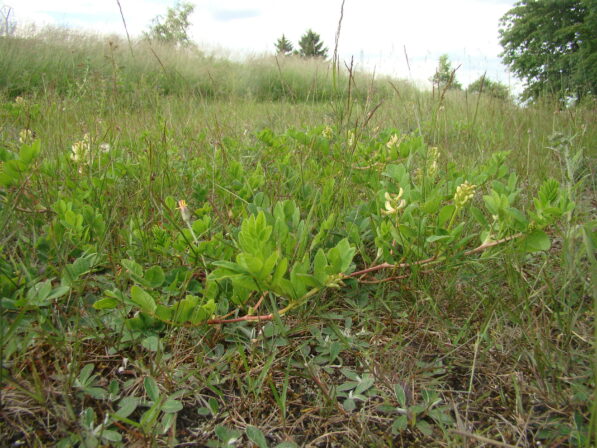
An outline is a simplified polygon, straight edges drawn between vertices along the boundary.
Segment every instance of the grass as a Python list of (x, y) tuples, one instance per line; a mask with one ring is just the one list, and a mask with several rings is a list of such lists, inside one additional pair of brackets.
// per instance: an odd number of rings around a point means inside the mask
[[(595, 442), (595, 193), (595, 109), (591, 104), (561, 111), (547, 103), (522, 108), (512, 103), (450, 91), (443, 95), (418, 91), (405, 82), (344, 73), (336, 85), (326, 62), (260, 59), (237, 64), (200, 53), (169, 50), (134, 41), (132, 51), (119, 40), (51, 31), (28, 39), (2, 39), (0, 156), (3, 163), (0, 211), (2, 326), (2, 414), (0, 436), (8, 445), (123, 446), (339, 446), (592, 446)], [(289, 270), (307, 259), (307, 272), (294, 277), (293, 288), (307, 287), (299, 295), (256, 273), (240, 286), (229, 275), (248, 253), (259, 259), (261, 251), (287, 258)], [(460, 209), (451, 208), (456, 187), (466, 180), (479, 184), (473, 199)], [(397, 195), (401, 186), (408, 204), (396, 215), (383, 216), (386, 191)], [(495, 220), (485, 198), (493, 191), (511, 199)], [(484, 240), (489, 227), (495, 240), (523, 232), (524, 236), (472, 253)], [(301, 283), (323, 258), (327, 265), (323, 283)], [(77, 162), (70, 148), (89, 134), (89, 151)], [(22, 129), (33, 131), (41, 149), (18, 142)], [(395, 266), (360, 276), (350, 274), (382, 263)], [(550, 210), (533, 218), (543, 191)], [(192, 216), (186, 220), (175, 205), (185, 198)], [(260, 215), (271, 225), (272, 238), (259, 223)], [(400, 141), (395, 147), (386, 146), (395, 133)], [(181, 318), (184, 306), (198, 314)], [(434, 168), (432, 146), (440, 151)], [(558, 185), (549, 190), (550, 176)]]

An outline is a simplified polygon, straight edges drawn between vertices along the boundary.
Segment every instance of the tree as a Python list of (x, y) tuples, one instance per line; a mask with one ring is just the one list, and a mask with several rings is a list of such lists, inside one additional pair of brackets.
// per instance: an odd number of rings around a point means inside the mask
[(158, 16), (153, 20), (153, 24), (145, 35), (149, 38), (164, 43), (186, 46), (190, 45), (191, 41), (188, 34), (188, 30), (191, 24), (189, 18), (195, 7), (193, 4), (186, 2), (177, 2), (174, 8), (168, 8), (166, 17)]
[(574, 98), (579, 101), (585, 95), (597, 93), (597, 19), (597, 2), (593, 0), (521, 0), (503, 16), (500, 22), (500, 42), (504, 49), (501, 55), (502, 59), (518, 77), (525, 81), (525, 89), (521, 98), (534, 100), (546, 93), (555, 95), (561, 99)]
[(16, 23), (12, 17), (13, 13), (13, 8), (7, 5), (3, 5), (0, 9), (0, 36), (14, 36), (16, 29)]
[(321, 40), (320, 35), (316, 33), (309, 29), (301, 38), (299, 42), (299, 49), (298, 54), (304, 57), (318, 57), (327, 58), (327, 48), (323, 47), (323, 43)]
[(439, 57), (439, 64), (435, 74), (430, 80), (432, 81), (434, 85), (437, 85), (439, 89), (447, 88), (461, 90), (463, 86), (456, 80), (455, 73), (457, 69), (452, 69), (449, 59), (447, 54), (444, 54)]
[(293, 50), (293, 46), (291, 42), (286, 38), (284, 34), (275, 42), (276, 53), (279, 55), (287, 56), (287, 55), (291, 54)]
[(472, 83), (467, 87), (467, 93), (484, 93), (497, 98), (505, 100), (510, 97), (510, 92), (508, 86), (498, 81), (493, 81), (487, 78), (484, 75)]

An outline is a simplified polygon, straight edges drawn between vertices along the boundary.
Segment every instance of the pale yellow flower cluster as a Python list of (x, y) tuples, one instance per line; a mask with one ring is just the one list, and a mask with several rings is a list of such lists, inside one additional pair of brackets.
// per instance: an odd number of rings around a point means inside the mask
[(355, 134), (353, 131), (349, 131), (348, 134), (348, 138), (347, 140), (348, 146), (352, 147), (355, 141)]
[(406, 206), (406, 201), (403, 199), (401, 199), (404, 192), (401, 187), (398, 194), (392, 194), (386, 191), (384, 197), (386, 199), (385, 203), (385, 207), (380, 211), (384, 215), (393, 215), (398, 213), (402, 209)]
[(34, 139), (33, 132), (29, 129), (22, 129), (19, 133), (19, 142), (22, 144), (28, 144), (32, 143)]
[(88, 162), (89, 158), (90, 150), (90, 139), (89, 134), (86, 133), (81, 141), (75, 142), (71, 147), (72, 152), (71, 153), (71, 158), (74, 162), (79, 163), (84, 163)]
[(456, 207), (461, 208), (470, 200), (472, 199), (475, 193), (476, 185), (471, 184), (467, 181), (466, 181), (458, 187), (454, 196), (454, 200)]
[(436, 147), (431, 147), (428, 153), (427, 170), (428, 176), (433, 177), (437, 174), (438, 169), (439, 149)]
[(322, 136), (325, 138), (330, 139), (333, 137), (333, 130), (329, 125), (325, 127), (322, 132)]
[(400, 141), (400, 140), (397, 134), (393, 134), (390, 138), (388, 142), (386, 143), (386, 147), (389, 149), (391, 149), (399, 145)]
[(22, 96), (17, 96), (15, 99), (15, 104), (20, 105), (24, 105), (25, 101)]

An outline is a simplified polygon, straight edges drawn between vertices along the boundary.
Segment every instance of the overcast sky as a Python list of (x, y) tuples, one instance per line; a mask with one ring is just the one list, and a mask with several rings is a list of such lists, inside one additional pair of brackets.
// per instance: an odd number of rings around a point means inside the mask
[[(348, 62), (352, 56), (357, 66), (380, 73), (413, 80), (422, 83), (433, 75), (439, 55), (447, 53), (454, 67), (461, 65), (456, 78), (466, 85), (486, 72), (489, 78), (514, 86), (517, 82), (500, 62), (499, 55), (501, 51), (498, 36), (498, 20), (515, 4), (514, 0), (346, 0), (339, 45), (340, 58)], [(192, 37), (201, 47), (234, 58), (274, 52), (274, 41), (284, 33), (295, 46), (301, 36), (309, 27), (319, 34), (332, 55), (342, 0), (191, 0), (196, 6), (192, 18)], [(125, 34), (117, 0), (4, 0), (5, 4), (12, 6), (17, 24), (23, 26), (29, 23), (57, 25), (103, 32)], [(176, 1), (160, 0), (119, 0), (131, 35), (137, 36), (151, 24), (152, 19), (174, 5)], [(410, 63), (410, 72), (406, 63), (405, 50)]]

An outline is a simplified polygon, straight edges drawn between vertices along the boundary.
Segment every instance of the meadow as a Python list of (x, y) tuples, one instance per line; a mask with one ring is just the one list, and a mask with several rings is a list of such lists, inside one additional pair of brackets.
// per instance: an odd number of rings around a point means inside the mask
[(254, 446), (258, 447), (511, 446), (594, 446), (596, 438), (596, 330), (597, 294), (595, 165), (597, 124), (594, 100), (567, 109), (549, 100), (526, 106), (488, 96), (448, 90), (420, 91), (407, 81), (358, 72), (348, 65), (290, 57), (263, 57), (237, 63), (201, 52), (60, 30), (45, 30), (27, 38), (0, 37), (0, 279), (2, 353), (0, 438), (8, 446)]

